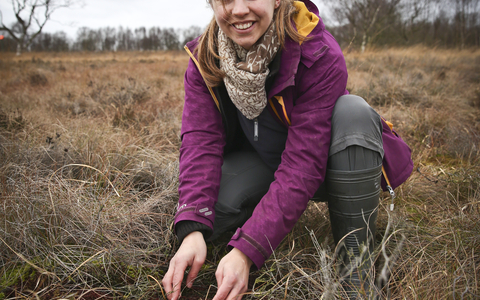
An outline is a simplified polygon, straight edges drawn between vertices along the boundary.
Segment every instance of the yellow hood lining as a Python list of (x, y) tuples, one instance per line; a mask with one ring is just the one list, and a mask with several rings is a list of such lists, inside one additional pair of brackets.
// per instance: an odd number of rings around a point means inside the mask
[[(294, 21), (296, 25), (298, 33), (304, 37), (308, 36), (318, 24), (320, 19), (313, 13), (309, 11), (304, 3), (299, 1), (294, 1), (294, 5), (297, 10), (297, 14), (294, 15)], [(301, 45), (303, 41), (300, 41)]]

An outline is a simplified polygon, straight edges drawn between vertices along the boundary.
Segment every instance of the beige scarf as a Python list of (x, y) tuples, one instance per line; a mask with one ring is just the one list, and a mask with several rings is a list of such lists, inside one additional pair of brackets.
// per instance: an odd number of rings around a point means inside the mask
[(269, 71), (268, 66), (275, 56), (280, 46), (273, 21), (266, 32), (252, 48), (248, 51), (235, 43), (220, 29), (218, 35), (218, 44), (219, 54), (221, 58), (220, 65), (221, 69), (226, 74), (224, 81), (228, 93), (233, 103), (245, 117), (251, 120), (257, 117), (263, 110), (267, 104), (267, 97), (265, 89), (265, 82)]

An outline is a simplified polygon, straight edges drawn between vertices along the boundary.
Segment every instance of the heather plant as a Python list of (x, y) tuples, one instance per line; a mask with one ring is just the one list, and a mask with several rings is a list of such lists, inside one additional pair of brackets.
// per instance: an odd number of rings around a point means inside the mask
[[(183, 98), (183, 75), (189, 57), (180, 52), (133, 52), (129, 53), (82, 53), (5, 55), (0, 63), (0, 252), (0, 299), (167, 299), (160, 282), (178, 245), (172, 231), (177, 196), (178, 156)], [(480, 296), (480, 152), (480, 114), (478, 84), (480, 80), (480, 52), (418, 48), (406, 48), (345, 53), (349, 74), (348, 91), (363, 97), (388, 120), (412, 148), (414, 171), (409, 180), (396, 190), (395, 210), (389, 211), (391, 200), (389, 193), (382, 194), (374, 252), (370, 258), (375, 268), (375, 279), (370, 285), (381, 297), (393, 299), (473, 299)], [(243, 299), (340, 299), (344, 296), (337, 273), (336, 250), (330, 233), (328, 211), (325, 204), (312, 202), (293, 230), (276, 250), (263, 268), (252, 273), (249, 293)], [(207, 260), (192, 290), (183, 289), (183, 299), (210, 299), (216, 293), (215, 268), (227, 249), (228, 234), (217, 242), (208, 244)]]

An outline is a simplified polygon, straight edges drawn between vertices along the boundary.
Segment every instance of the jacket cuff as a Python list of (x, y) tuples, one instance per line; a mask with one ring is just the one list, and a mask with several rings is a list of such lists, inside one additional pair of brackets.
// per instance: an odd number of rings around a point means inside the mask
[(190, 205), (184, 204), (178, 208), (177, 212), (175, 216), (175, 224), (176, 224), (182, 221), (193, 221), (204, 224), (212, 229), (215, 218), (215, 212), (213, 208), (205, 205), (197, 204)]
[(212, 235), (213, 231), (210, 227), (204, 224), (198, 222), (192, 221), (179, 221), (175, 226), (175, 231), (180, 244), (181, 244), (186, 236), (195, 231), (200, 231), (203, 235), (205, 240), (209, 238)]
[(241, 251), (248, 257), (251, 259), (257, 269), (260, 269), (271, 254), (271, 252), (266, 249), (250, 236), (244, 232), (239, 227), (236, 232), (232, 237), (231, 241), (229, 242), (228, 246), (236, 248)]

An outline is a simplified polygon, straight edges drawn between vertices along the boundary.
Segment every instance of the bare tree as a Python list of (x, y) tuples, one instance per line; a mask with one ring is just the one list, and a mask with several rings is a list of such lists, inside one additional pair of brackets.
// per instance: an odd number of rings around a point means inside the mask
[(422, 21), (425, 22), (429, 21), (429, 9), (433, 0), (403, 0), (401, 6), (399, 10), (401, 14), (400, 29), (401, 34), (405, 42), (408, 43), (410, 39), (410, 36), (414, 34), (414, 31), (420, 29), (415, 26), (418, 21)]
[(0, 30), (4, 30), (8, 32), (11, 37), (17, 42), (17, 55), (19, 55), (30, 46), (34, 38), (41, 33), (45, 25), (50, 19), (53, 12), (60, 8), (68, 7), (74, 4), (77, 0), (11, 0), (12, 7), (16, 18), (16, 23), (9, 27), (4, 24), (2, 12), (0, 10)]
[(470, 34), (473, 33), (471, 29), (475, 27), (478, 23), (479, 11), (479, 0), (452, 0), (455, 7), (455, 15), (453, 19), (454, 23), (456, 39), (457, 43), (461, 49), (465, 48), (468, 39)]
[(371, 39), (386, 29), (385, 21), (389, 19), (395, 19), (398, 12), (397, 10), (401, 0), (329, 0), (325, 2), (328, 3), (332, 10), (338, 22), (341, 24), (349, 23), (353, 28), (355, 34), (360, 34), (362, 38), (361, 47), (362, 52), (365, 50)]
[(165, 46), (165, 50), (176, 50), (180, 49), (180, 42), (178, 33), (172, 28), (167, 28), (162, 31), (162, 37), (160, 37), (164, 40)]
[(184, 45), (188, 42), (196, 38), (202, 34), (204, 30), (200, 27), (198, 26), (191, 26), (183, 31), (183, 40), (182, 45)]

